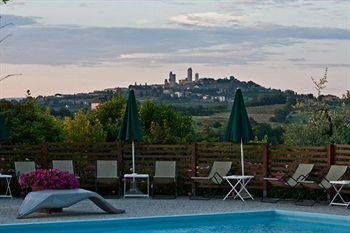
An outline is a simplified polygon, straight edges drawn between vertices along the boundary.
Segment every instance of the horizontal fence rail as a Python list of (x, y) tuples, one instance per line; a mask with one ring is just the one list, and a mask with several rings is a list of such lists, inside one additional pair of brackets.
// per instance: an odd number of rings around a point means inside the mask
[[(124, 174), (131, 173), (131, 145), (112, 142), (104, 142), (102, 143), (46, 143), (39, 145), (0, 145), (0, 173), (15, 175), (14, 166), (14, 161), (35, 161), (37, 168), (52, 168), (52, 160), (73, 160), (75, 172), (79, 175), (82, 188), (93, 188), (95, 177), (97, 160), (117, 160), (120, 178)], [(261, 177), (292, 172), (299, 163), (314, 163), (315, 167), (312, 176), (316, 177), (326, 172), (330, 165), (336, 164), (350, 166), (350, 145), (304, 146), (287, 146), (283, 145), (273, 146), (261, 144), (250, 144), (244, 145), (245, 167), (245, 173), (254, 175), (255, 179), (250, 184), (250, 188), (266, 192), (267, 186)], [(240, 145), (231, 143), (211, 142), (199, 142), (194, 144), (176, 145), (166, 145), (136, 144), (136, 172), (141, 173), (154, 174), (155, 161), (166, 160), (177, 162), (177, 177), (179, 190), (183, 193), (187, 193), (190, 189), (190, 177), (207, 175), (214, 161), (233, 161), (231, 174), (241, 174), (240, 153)], [(349, 173), (344, 178), (350, 178)], [(12, 184), (16, 185), (17, 181)]]

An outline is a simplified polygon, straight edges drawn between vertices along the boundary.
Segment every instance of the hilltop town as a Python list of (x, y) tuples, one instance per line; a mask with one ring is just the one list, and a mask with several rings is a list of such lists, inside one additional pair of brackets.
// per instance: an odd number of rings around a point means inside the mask
[[(245, 82), (239, 80), (233, 76), (217, 79), (206, 77), (201, 78), (199, 72), (194, 73), (191, 67), (187, 69), (187, 76), (182, 79), (177, 80), (177, 76), (174, 72), (170, 71), (168, 77), (164, 79), (164, 84), (146, 84), (136, 83), (130, 86), (135, 92), (139, 101), (144, 101), (150, 99), (160, 102), (165, 102), (172, 105), (178, 111), (188, 113), (201, 115), (201, 112), (206, 111), (203, 114), (213, 113), (224, 110), (225, 111), (229, 108), (233, 100), (236, 88), (241, 88), (244, 93), (247, 106), (256, 106), (280, 104), (284, 104), (297, 98), (302, 99), (306, 103), (311, 104), (315, 101), (315, 97), (311, 94), (305, 95), (301, 95), (291, 90), (285, 91), (264, 87), (252, 81)], [(70, 94), (57, 94), (53, 96), (37, 96), (38, 103), (49, 107), (55, 111), (61, 111), (74, 112), (80, 109), (94, 109), (102, 102), (118, 94), (126, 95), (128, 88), (118, 87), (86, 93)], [(330, 95), (322, 96), (327, 102), (336, 102), (340, 100), (337, 96)]]

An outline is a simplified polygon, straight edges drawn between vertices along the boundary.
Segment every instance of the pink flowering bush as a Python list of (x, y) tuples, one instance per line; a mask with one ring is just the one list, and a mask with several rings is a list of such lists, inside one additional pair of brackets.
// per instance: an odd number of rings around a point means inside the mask
[(75, 175), (68, 172), (64, 172), (57, 169), (47, 169), (49, 170), (41, 169), (36, 170), (36, 171), (21, 175), (19, 179), (19, 184), (23, 190), (28, 190), (32, 191), (36, 190), (59, 189), (71, 189), (78, 188), (79, 182)]

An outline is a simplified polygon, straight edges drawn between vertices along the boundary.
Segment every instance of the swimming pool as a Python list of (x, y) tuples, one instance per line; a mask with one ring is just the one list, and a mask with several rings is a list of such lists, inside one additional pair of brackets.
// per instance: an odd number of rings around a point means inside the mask
[(8, 232), (15, 233), (35, 233), (39, 232), (46, 233), (128, 233), (134, 232), (155, 233), (186, 233), (193, 232), (208, 233), (210, 232), (223, 233), (233, 232), (238, 233), (261, 233), (265, 232), (274, 233), (291, 233), (295, 232), (302, 233), (346, 233), (350, 232), (350, 216), (344, 216), (328, 215), (289, 211), (269, 210), (268, 211), (240, 212), (220, 214), (189, 215), (185, 216), (150, 217), (144, 218), (136, 218), (105, 220), (46, 223), (12, 224), (6, 225), (0, 225), (0, 233)]

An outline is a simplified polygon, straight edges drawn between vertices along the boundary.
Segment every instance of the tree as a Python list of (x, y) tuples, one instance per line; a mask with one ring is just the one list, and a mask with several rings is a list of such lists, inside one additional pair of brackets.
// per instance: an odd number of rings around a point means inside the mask
[(93, 111), (89, 113), (89, 117), (90, 119), (94, 119), (99, 122), (102, 126), (103, 129), (106, 133), (106, 140), (109, 141), (115, 141), (117, 140), (117, 136), (125, 110), (126, 106), (126, 100), (124, 96), (118, 94), (118, 95), (107, 101), (99, 105), (96, 110)]
[(253, 118), (249, 118), (252, 126), (253, 133), (255, 137), (255, 141), (258, 142), (262, 142), (274, 144), (274, 145), (283, 143), (283, 130), (281, 126), (272, 127), (270, 124), (266, 123), (260, 123), (256, 122)]
[(92, 142), (105, 141), (106, 137), (106, 133), (104, 131), (101, 123), (97, 120), (89, 119), (87, 114), (82, 111), (76, 113), (74, 118), (66, 117), (63, 123), (65, 135), (65, 139), (69, 142)]
[(192, 141), (193, 137), (192, 117), (183, 115), (173, 110), (171, 106), (163, 103), (157, 104), (153, 101), (147, 101), (142, 104), (140, 111), (141, 121), (144, 137), (144, 141), (148, 143), (188, 143)]
[(327, 78), (327, 68), (323, 76), (323, 77), (316, 81), (312, 79), (316, 89), (318, 96), (316, 104), (312, 106), (306, 107), (302, 105), (295, 105), (300, 119), (307, 119), (302, 121), (298, 124), (290, 124), (285, 126), (285, 131), (284, 138), (286, 144), (303, 146), (304, 145), (323, 145), (331, 143), (339, 143), (337, 144), (347, 143), (347, 133), (350, 128), (350, 110), (345, 106), (338, 106), (332, 109), (331, 107), (320, 98), (322, 90), (326, 88)]
[(328, 74), (328, 68), (326, 68), (324, 73), (323, 78), (322, 76), (319, 80), (315, 80), (312, 76), (311, 79), (314, 84), (315, 88), (317, 92), (317, 97), (320, 97), (321, 96), (321, 92), (326, 88), (326, 85), (328, 82), (327, 78)]
[(49, 110), (38, 105), (33, 98), (29, 97), (19, 102), (14, 102), (4, 101), (0, 104), (5, 114), (6, 122), (6, 126), (9, 132), (9, 142), (11, 143), (18, 144), (22, 143), (29, 144), (39, 144), (45, 142), (54, 142), (63, 140), (63, 133), (62, 126), (61, 122), (51, 115)]
[(350, 104), (350, 90), (347, 90), (345, 94), (342, 95), (342, 99), (345, 104), (348, 105)]

